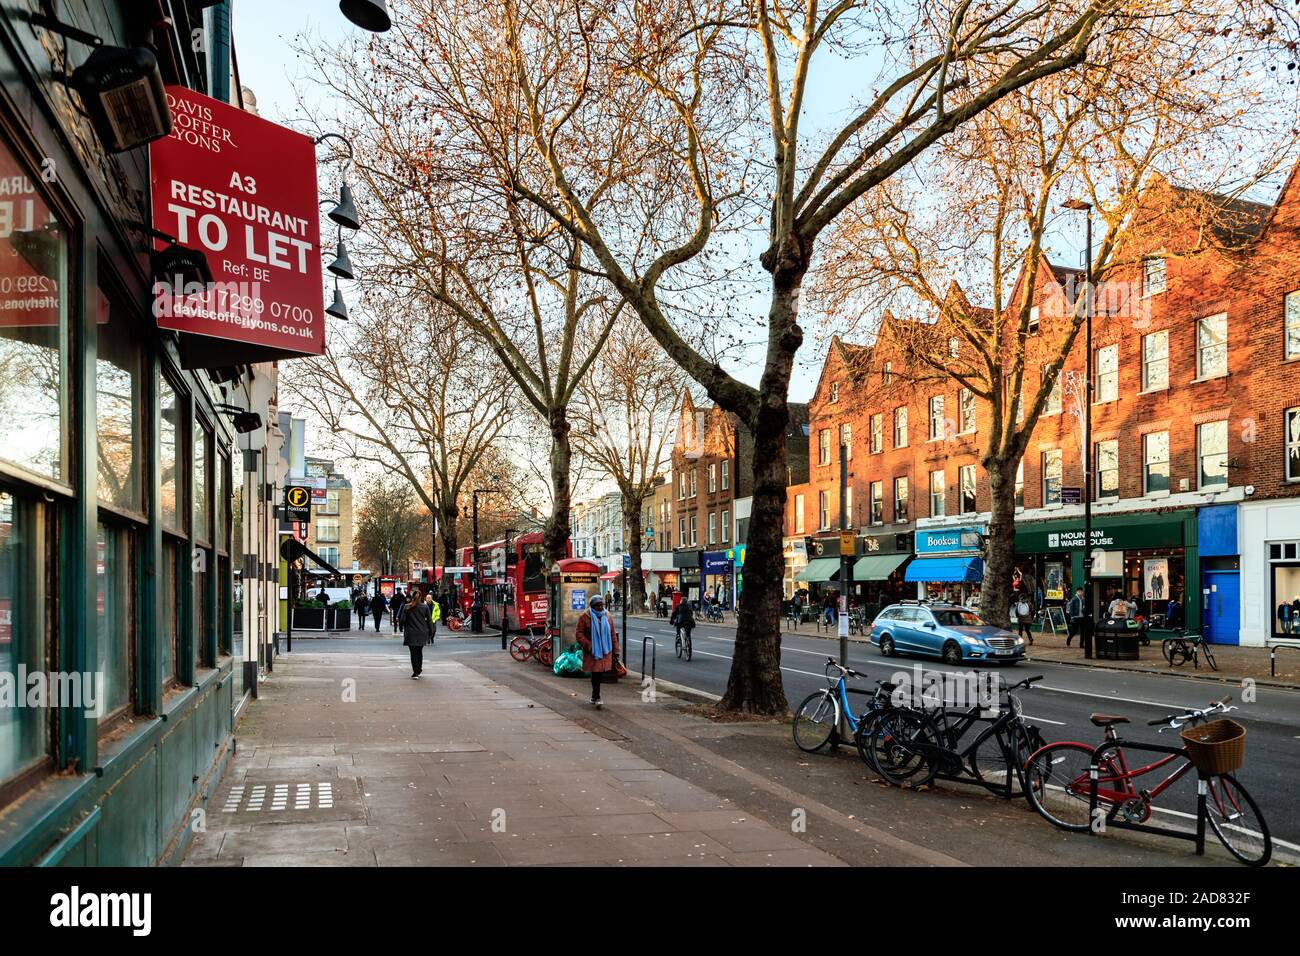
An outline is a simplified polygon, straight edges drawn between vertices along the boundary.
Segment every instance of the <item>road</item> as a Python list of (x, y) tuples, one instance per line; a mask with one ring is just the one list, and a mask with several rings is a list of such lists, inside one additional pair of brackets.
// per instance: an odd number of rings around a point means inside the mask
[[(1039, 673), (1046, 678), (1021, 695), (1026, 714), (1048, 740), (1076, 740), (1096, 744), (1102, 732), (1090, 724), (1088, 714), (1099, 711), (1123, 714), (1131, 718), (1130, 737), (1135, 740), (1177, 746), (1177, 735), (1145, 726), (1148, 720), (1200, 706), (1229, 693), (1240, 704), (1243, 690), (1234, 683), (1026, 661), (1014, 667), (993, 668), (1008, 684)], [(1295, 792), (1296, 768), (1300, 763), (1300, 692), (1258, 686), (1255, 699), (1230, 715), (1247, 727), (1247, 765), (1238, 776), (1255, 797), (1277, 843), (1293, 857), (1300, 856), (1300, 796)], [(673, 657), (673, 627), (654, 618), (633, 618), (628, 621), (627, 664), (634, 672), (640, 669), (643, 638), (653, 638), (658, 644), (655, 678), (705, 695), (719, 696), (725, 689), (734, 643), (734, 626), (701, 624), (694, 630), (694, 655), (690, 663)], [(790, 707), (826, 684), (823, 670), (828, 656), (838, 658), (838, 639), (785, 631), (782, 643), (782, 671)], [(918, 664), (926, 671), (958, 671), (937, 661), (882, 657), (876, 649), (856, 640), (850, 643), (849, 666), (866, 675), (855, 683), (865, 690), (903, 670), (913, 675)], [(407, 650), (389, 633), (379, 638), (367, 636), (331, 640), (295, 638), (295, 647), (314, 652), (348, 653), (389, 651), (405, 656)], [(501, 653), (497, 634), (480, 637), (440, 637), (426, 655), (471, 655)], [(1173, 812), (1194, 813), (1193, 779), (1190, 775), (1162, 797)]]

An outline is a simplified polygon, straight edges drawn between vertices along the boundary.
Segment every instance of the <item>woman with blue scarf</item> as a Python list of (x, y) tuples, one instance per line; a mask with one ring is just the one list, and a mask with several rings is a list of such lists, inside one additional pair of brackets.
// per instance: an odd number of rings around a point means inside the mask
[(617, 635), (614, 629), (612, 618), (606, 611), (602, 595), (598, 593), (591, 595), (589, 609), (580, 616), (576, 631), (576, 638), (583, 651), (583, 670), (591, 674), (592, 684), (591, 705), (601, 708), (601, 687), (602, 675), (614, 670), (614, 660), (618, 653)]

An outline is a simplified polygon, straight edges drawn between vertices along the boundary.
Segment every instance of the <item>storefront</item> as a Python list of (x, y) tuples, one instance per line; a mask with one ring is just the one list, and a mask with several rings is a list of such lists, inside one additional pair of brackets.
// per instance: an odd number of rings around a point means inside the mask
[(913, 536), (911, 532), (870, 535), (859, 537), (858, 548), (860, 554), (853, 566), (853, 601), (865, 609), (867, 620), (872, 620), (881, 609), (889, 605), (915, 596), (915, 589), (905, 582), (905, 567), (913, 556)]
[[(1093, 555), (1093, 607), (1102, 615), (1114, 597), (1134, 598), (1154, 629), (1180, 626), (1199, 627), (1201, 622), (1201, 570), (1197, 553), (1197, 512), (1192, 508), (1159, 513), (1146, 512), (1095, 518), (1091, 544)], [(1022, 523), (1015, 532), (1016, 567), (1032, 568), (1049, 606), (1069, 599), (1075, 587), (1083, 581), (1084, 537), (1081, 519)]]
[(1260, 646), (1270, 639), (1300, 639), (1300, 499), (1274, 500), (1244, 503), (1239, 510), (1241, 551), (1240, 556), (1241, 624), (1239, 638), (1240, 644)]
[(732, 607), (732, 579), (733, 561), (728, 555), (728, 551), (707, 551), (702, 553), (701, 563), (702, 583), (702, 593), (711, 593), (727, 608)]
[(1238, 506), (1234, 504), (1201, 507), (1197, 513), (1197, 545), (1201, 567), (1201, 610), (1202, 632), (1207, 641), (1218, 644), (1239, 644), (1241, 628), (1240, 585), (1240, 550), (1238, 540)]
[(745, 545), (739, 545), (725, 552), (733, 567), (733, 584), (732, 607), (738, 608), (743, 588), (743, 568), (747, 549)]
[(678, 578), (676, 586), (686, 599), (698, 602), (702, 594), (701, 585), (701, 563), (703, 552), (699, 550), (673, 551), (673, 563)]
[(916, 584), (916, 598), (955, 603), (977, 608), (983, 575), (982, 545), (984, 530), (982, 526), (939, 529), (919, 529), (915, 532), (914, 545), (915, 558), (905, 567), (903, 581)]
[(806, 596), (809, 602), (816, 604), (822, 603), (828, 593), (839, 594), (841, 564), (839, 534), (825, 535), (812, 539), (812, 545), (807, 564), (795, 574), (795, 589), (807, 592)]
[(797, 579), (797, 574), (807, 566), (808, 560), (806, 541), (803, 536), (785, 538), (783, 548), (784, 563), (783, 586), (783, 597), (787, 602), (794, 596), (795, 592), (804, 586)]

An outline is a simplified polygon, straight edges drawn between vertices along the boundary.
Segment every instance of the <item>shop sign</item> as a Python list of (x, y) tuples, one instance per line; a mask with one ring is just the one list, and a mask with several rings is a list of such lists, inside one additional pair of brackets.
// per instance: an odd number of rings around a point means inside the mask
[(731, 569), (731, 561), (728, 560), (726, 552), (703, 552), (702, 572), (707, 575), (724, 575), (729, 573)]
[[(205, 255), (214, 283), (205, 289), (196, 283), (181, 289), (161, 282), (155, 289), (155, 312), (159, 327), (260, 346), (282, 356), (324, 353), (324, 310), (315, 147), (309, 137), (183, 87), (172, 84), (165, 93), (176, 124), (171, 134), (149, 144), (153, 227)], [(155, 249), (163, 250), (168, 244), (155, 239)]]
[(917, 530), (915, 536), (915, 553), (919, 555), (963, 552), (980, 553), (982, 528), (953, 528), (951, 529)]
[(864, 536), (860, 539), (862, 543), (862, 553), (867, 554), (911, 553), (912, 549), (911, 533), (903, 533), (890, 533)]
[(310, 487), (300, 484), (285, 486), (284, 493), (285, 521), (300, 522), (311, 521), (311, 491)]
[[(1116, 551), (1166, 547), (1178, 547), (1184, 545), (1182, 518), (1174, 518), (1166, 521), (1135, 523), (1109, 523), (1101, 527), (1093, 526), (1090, 550)], [(1085, 549), (1084, 527), (1079, 525), (1040, 530), (1028, 528), (1017, 529), (1014, 548), (1021, 553), (1045, 553)]]

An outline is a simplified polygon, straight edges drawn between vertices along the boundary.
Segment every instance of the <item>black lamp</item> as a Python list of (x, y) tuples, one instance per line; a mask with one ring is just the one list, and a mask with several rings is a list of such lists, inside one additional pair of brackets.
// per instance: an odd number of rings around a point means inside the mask
[(342, 279), (353, 280), (355, 277), (346, 246), (340, 235), (337, 241), (335, 260), (327, 266), (327, 270), (334, 275)]
[(167, 285), (174, 284), (182, 291), (188, 286), (196, 283), (206, 287), (214, 281), (205, 255), (200, 251), (181, 246), (173, 240), (164, 249), (150, 252), (150, 261), (152, 277), (155, 284), (160, 283)]
[(354, 231), (359, 230), (359, 220), (350, 188), (346, 182), (341, 185), (339, 202), (335, 206), (328, 214), (328, 218), (340, 226)]
[(348, 321), (349, 317), (347, 306), (339, 288), (336, 280), (334, 292), (334, 298), (332, 304), (325, 310), (328, 315)]
[(339, 5), (342, 13), (349, 21), (366, 30), (373, 32), (387, 32), (391, 27), (391, 19), (386, 8), (385, 0), (341, 0)]

